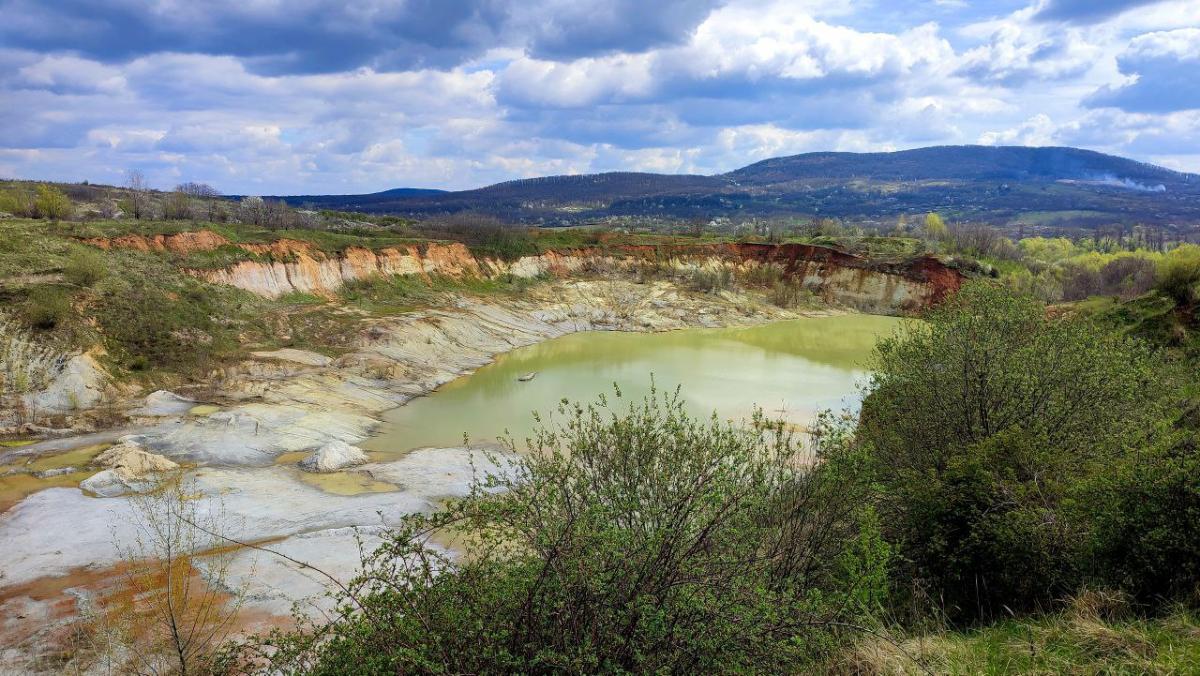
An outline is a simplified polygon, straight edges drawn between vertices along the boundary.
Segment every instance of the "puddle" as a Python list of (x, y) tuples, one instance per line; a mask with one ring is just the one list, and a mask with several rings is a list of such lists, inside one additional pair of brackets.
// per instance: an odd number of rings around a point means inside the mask
[[(108, 448), (111, 444), (96, 444), (78, 448), (64, 453), (36, 458), (24, 463), (19, 463), (0, 467), (0, 475), (10, 471), (16, 472), (0, 478), (0, 513), (3, 513), (29, 495), (48, 488), (61, 487), (76, 487), (80, 482), (100, 470), (91, 466), (91, 462), (95, 457)], [(77, 471), (40, 478), (33, 473), (76, 467)]]
[[(342, 496), (350, 496), (371, 493), (391, 492), (399, 490), (394, 484), (374, 479), (364, 472), (351, 469), (342, 472), (322, 473), (306, 472), (295, 467), (297, 463), (312, 454), (312, 450), (284, 453), (276, 458), (276, 465), (291, 466), (300, 480), (327, 493)], [(371, 453), (367, 455), (374, 461), (379, 454)]]
[(207, 416), (222, 410), (219, 406), (208, 404), (203, 404), (192, 407), (188, 412), (190, 416)]

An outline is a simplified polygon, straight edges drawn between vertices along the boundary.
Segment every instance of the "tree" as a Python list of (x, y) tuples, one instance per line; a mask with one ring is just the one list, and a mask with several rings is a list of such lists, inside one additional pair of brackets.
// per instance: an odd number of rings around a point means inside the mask
[(924, 220), (924, 226), (926, 237), (930, 239), (942, 239), (948, 235), (946, 224), (940, 215), (935, 212), (926, 213)]
[(967, 619), (1049, 603), (1083, 579), (1091, 515), (1085, 509), (1090, 480), (1111, 470), (1128, 452), (1158, 435), (1171, 410), (1170, 389), (1153, 352), (1138, 342), (1109, 333), (1081, 318), (1049, 318), (1040, 303), (978, 281), (899, 335), (879, 342), (857, 436), (871, 455), (883, 532), (910, 564), (902, 575), (925, 583), (953, 619)]
[(60, 220), (70, 215), (72, 211), (71, 201), (64, 193), (52, 186), (45, 184), (39, 184), (36, 189), (36, 198), (34, 204), (34, 208), (38, 217), (54, 220)]
[(148, 216), (149, 204), (149, 188), (143, 173), (139, 170), (134, 169), (127, 172), (126, 186), (128, 191), (128, 204), (134, 218), (139, 220)]
[[(120, 634), (116, 643), (124, 648), (125, 657), (135, 673), (178, 674), (203, 673), (216, 649), (229, 637), (232, 623), (244, 600), (244, 589), (230, 588), (228, 572), (234, 552), (223, 532), (229, 527), (220, 504), (194, 496), (196, 488), (175, 475), (153, 492), (130, 497), (135, 534), (132, 540), (117, 539), (115, 543), (123, 559), (124, 587), (104, 604), (98, 624)], [(205, 571), (202, 579), (197, 568)]]
[(163, 217), (170, 220), (185, 220), (193, 217), (194, 211), (193, 199), (187, 194), (180, 190), (176, 190), (167, 195), (163, 202)]

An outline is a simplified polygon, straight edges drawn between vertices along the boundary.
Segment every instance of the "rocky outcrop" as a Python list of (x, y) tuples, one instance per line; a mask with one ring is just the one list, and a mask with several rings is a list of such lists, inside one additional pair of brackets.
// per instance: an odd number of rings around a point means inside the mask
[(256, 253), (269, 253), (287, 260), (242, 261), (224, 269), (191, 271), (195, 275), (214, 283), (228, 284), (267, 297), (275, 297), (294, 292), (330, 295), (347, 282), (383, 275), (440, 275), (454, 277), (483, 274), (478, 262), (464, 245), (458, 243), (390, 247), (375, 251), (360, 247), (350, 247), (333, 257), (305, 246), (245, 245), (254, 248)]
[(147, 452), (136, 442), (131, 439), (124, 439), (95, 458), (93, 464), (107, 468), (80, 483), (80, 488), (99, 497), (114, 497), (131, 493), (139, 493), (153, 489), (159, 482), (163, 474), (178, 469), (179, 465), (169, 459)]
[(231, 285), (270, 298), (296, 292), (330, 296), (347, 282), (383, 275), (445, 276), (450, 277), (511, 275), (523, 278), (544, 276), (565, 277), (585, 271), (633, 272), (650, 267), (656, 271), (677, 272), (698, 268), (726, 266), (742, 270), (766, 264), (781, 266), (786, 274), (828, 302), (877, 313), (894, 314), (913, 311), (936, 303), (959, 288), (964, 276), (932, 255), (897, 261), (879, 261), (818, 245), (733, 243), (699, 245), (613, 246), (552, 251), (511, 261), (475, 256), (461, 243), (426, 243), (372, 250), (353, 246), (335, 254), (324, 253), (306, 242), (284, 238), (267, 244), (232, 244), (210, 230), (148, 237), (133, 235), (107, 240), (87, 240), (101, 248), (122, 247), (179, 252), (209, 249), (224, 245), (236, 246), (263, 259), (242, 261), (223, 269), (189, 271), (210, 282)]
[(340, 440), (333, 440), (323, 445), (314, 453), (300, 462), (298, 467), (309, 472), (334, 472), (353, 466), (367, 463), (370, 459), (358, 446), (352, 446)]
[(103, 369), (90, 354), (81, 354), (70, 358), (43, 389), (24, 396), (24, 404), (27, 409), (39, 413), (63, 414), (94, 407), (102, 400), (108, 377)]
[(187, 253), (197, 251), (209, 251), (230, 244), (229, 240), (217, 233), (207, 230), (170, 234), (159, 234), (147, 236), (135, 234), (125, 235), (113, 238), (90, 238), (82, 241), (105, 250), (114, 248), (144, 251), (168, 251), (174, 253)]

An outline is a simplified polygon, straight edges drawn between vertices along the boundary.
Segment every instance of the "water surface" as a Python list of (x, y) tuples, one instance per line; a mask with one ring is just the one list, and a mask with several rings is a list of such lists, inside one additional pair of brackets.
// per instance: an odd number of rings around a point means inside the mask
[[(363, 447), (384, 454), (400, 454), (419, 447), (461, 445), (465, 432), (473, 443), (493, 441), (507, 430), (520, 442), (534, 430), (533, 410), (550, 415), (563, 397), (576, 401), (593, 401), (600, 392), (611, 393), (614, 381), (628, 399), (638, 399), (649, 391), (652, 377), (659, 390), (681, 387), (681, 396), (688, 410), (704, 417), (714, 412), (728, 420), (747, 419), (757, 404), (770, 416), (803, 426), (819, 410), (857, 405), (857, 386), (865, 375), (864, 365), (877, 338), (894, 330), (900, 319), (868, 315), (845, 315), (802, 319), (744, 328), (698, 329), (649, 334), (585, 331), (512, 351), (474, 373), (451, 382), (429, 395), (386, 413), (384, 427)], [(534, 371), (535, 379), (523, 383), (517, 378)]]

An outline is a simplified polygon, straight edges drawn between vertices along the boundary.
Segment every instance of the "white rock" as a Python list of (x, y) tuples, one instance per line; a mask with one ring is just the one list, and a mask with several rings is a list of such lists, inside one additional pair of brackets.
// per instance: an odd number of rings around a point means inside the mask
[(45, 389), (25, 397), (25, 405), (34, 412), (65, 413), (90, 408), (99, 403), (103, 396), (103, 391), (107, 378), (106, 373), (90, 355), (82, 354), (71, 358)]
[(174, 470), (178, 468), (178, 464), (162, 456), (147, 452), (142, 447), (132, 440), (125, 440), (109, 448), (95, 458), (92, 463), (120, 472), (122, 477), (127, 480), (134, 479), (138, 480), (146, 478), (150, 475)]
[(251, 353), (256, 357), (267, 359), (272, 359), (310, 366), (321, 367), (327, 366), (333, 361), (330, 357), (313, 352), (291, 348), (284, 348), (279, 350), (269, 351), (258, 351)]
[(151, 416), (167, 416), (185, 413), (198, 404), (196, 401), (181, 396), (166, 390), (157, 390), (146, 397), (142, 406), (131, 412), (136, 415)]
[(133, 493), (145, 492), (153, 487), (154, 482), (134, 479), (121, 471), (116, 469), (108, 469), (97, 473), (80, 483), (80, 488), (99, 497), (106, 498), (111, 498)]
[(311, 472), (333, 472), (349, 467), (366, 463), (370, 460), (361, 449), (339, 440), (327, 442), (314, 453), (299, 463), (301, 469)]

